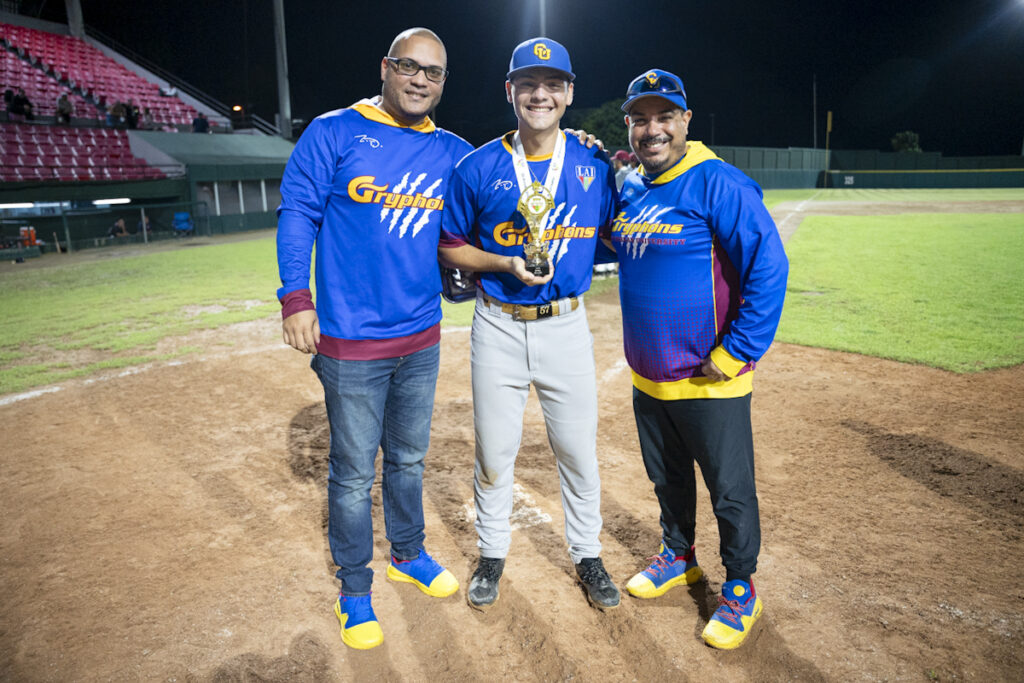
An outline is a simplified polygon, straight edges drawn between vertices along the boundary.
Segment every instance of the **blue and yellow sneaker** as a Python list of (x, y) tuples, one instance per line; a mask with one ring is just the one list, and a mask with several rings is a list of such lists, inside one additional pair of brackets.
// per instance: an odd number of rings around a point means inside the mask
[(763, 610), (762, 602), (757, 595), (753, 584), (740, 580), (733, 580), (725, 583), (722, 588), (722, 594), (719, 598), (719, 606), (703, 631), (702, 638), (708, 645), (720, 649), (734, 649), (742, 644), (750, 632), (754, 624), (761, 615)]
[(341, 636), (343, 641), (347, 646), (357, 649), (370, 649), (379, 645), (383, 642), (383, 633), (372, 608), (371, 595), (361, 596), (346, 596), (341, 593), (334, 607), (334, 611), (341, 623)]
[(675, 586), (693, 584), (702, 578), (703, 572), (696, 562), (694, 547), (686, 556), (677, 556), (673, 551), (662, 544), (658, 554), (650, 558), (651, 562), (647, 569), (635, 575), (627, 584), (626, 589), (633, 596), (645, 599), (659, 597)]
[(423, 592), (433, 597), (448, 597), (458, 590), (459, 584), (453, 574), (438, 564), (426, 551), (421, 549), (418, 557), (412, 560), (400, 561), (393, 557), (387, 569), (387, 577), (395, 581), (413, 583)]

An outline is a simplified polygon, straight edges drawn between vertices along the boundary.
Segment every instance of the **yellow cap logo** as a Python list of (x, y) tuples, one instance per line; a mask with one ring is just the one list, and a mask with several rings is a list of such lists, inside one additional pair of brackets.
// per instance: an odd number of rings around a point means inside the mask
[(534, 54), (541, 60), (549, 60), (551, 53), (550, 49), (543, 43), (536, 43), (533, 49)]
[(659, 79), (659, 76), (653, 71), (646, 74), (645, 78), (652, 87), (656, 87)]

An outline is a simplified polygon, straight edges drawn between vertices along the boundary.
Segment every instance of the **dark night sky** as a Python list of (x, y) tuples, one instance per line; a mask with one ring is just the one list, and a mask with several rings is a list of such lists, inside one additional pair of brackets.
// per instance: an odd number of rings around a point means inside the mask
[[(889, 149), (889, 137), (908, 128), (919, 133), (923, 150), (955, 155), (1021, 154), (1024, 128), (1024, 0), (933, 0), (745, 2), (722, 0), (547, 0), (548, 34), (568, 47), (577, 76), (575, 107), (590, 107), (621, 97), (629, 80), (647, 68), (662, 67), (682, 76), (694, 114), (690, 137), (710, 141), (710, 114), (714, 113), (717, 145), (812, 146), (812, 78), (818, 75), (818, 147), (824, 147), (826, 109), (834, 111), (833, 149)], [(539, 0), (500, 0), (362, 3), (285, 0), (293, 116), (307, 119), (380, 92), (378, 65), (396, 32), (418, 24), (435, 30), (447, 44), (451, 73), (437, 116), (440, 124), (479, 144), (515, 126), (510, 106), (504, 101), (503, 84), (510, 53), (519, 41), (539, 34)], [(130, 47), (226, 103), (251, 102), (256, 113), (272, 121), (276, 107), (271, 0), (167, 1), (81, 0), (85, 22)], [(42, 18), (63, 22), (63, 2), (43, 2)]]

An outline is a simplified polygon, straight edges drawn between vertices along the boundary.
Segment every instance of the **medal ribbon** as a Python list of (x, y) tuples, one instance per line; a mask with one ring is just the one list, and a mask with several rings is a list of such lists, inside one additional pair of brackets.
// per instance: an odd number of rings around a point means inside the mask
[[(563, 131), (559, 131), (545, 180), (544, 186), (551, 194), (552, 201), (554, 200), (560, 178), (565, 156), (565, 139)], [(519, 188), (522, 194), (533, 182), (532, 177), (518, 130), (514, 136), (513, 141), (514, 145), (513, 162)]]

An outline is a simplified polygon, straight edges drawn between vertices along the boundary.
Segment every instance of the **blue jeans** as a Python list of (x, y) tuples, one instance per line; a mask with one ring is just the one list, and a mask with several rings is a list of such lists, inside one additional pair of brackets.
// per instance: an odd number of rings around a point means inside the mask
[(369, 361), (347, 361), (316, 355), (310, 363), (324, 387), (331, 436), (328, 488), (329, 515), (328, 536), (333, 560), (340, 567), (337, 573), (344, 595), (358, 596), (370, 593), (373, 572), (368, 566), (373, 554), (373, 535), (371, 511), (371, 490), (375, 477), (375, 463), (378, 446), (383, 452), (382, 487), (386, 534), (391, 544), (391, 554), (401, 561), (418, 557), (425, 538), (422, 499), (423, 460), (428, 447), (435, 388), (439, 365), (439, 343), (407, 356)]

